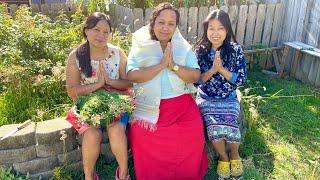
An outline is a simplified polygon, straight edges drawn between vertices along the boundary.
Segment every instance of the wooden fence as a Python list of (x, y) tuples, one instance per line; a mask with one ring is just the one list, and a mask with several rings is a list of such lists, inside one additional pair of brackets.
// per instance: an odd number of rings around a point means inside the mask
[(284, 13), (283, 22), (284, 22), (283, 27), (281, 30), (280, 42), (295, 41), (300, 41), (308, 44), (315, 47), (320, 48), (320, 0), (282, 0), (283, 2), (285, 14)]
[[(237, 42), (248, 47), (254, 45), (261, 45), (265, 47), (275, 46), (279, 45), (280, 30), (283, 23), (284, 8), (283, 3), (277, 3), (277, 4), (241, 5), (240, 7), (236, 6), (222, 6), (221, 9), (229, 13), (233, 29), (235, 33)], [(192, 7), (188, 8), (179, 8), (180, 16), (181, 14), (179, 28), (183, 36), (192, 42), (194, 42), (201, 37), (203, 32), (202, 23), (210, 11), (218, 8), (215, 7)], [(148, 23), (148, 22), (152, 9), (147, 9), (144, 11), (138, 8), (132, 9), (116, 5), (110, 7), (110, 13), (116, 28), (130, 30), (133, 32)]]

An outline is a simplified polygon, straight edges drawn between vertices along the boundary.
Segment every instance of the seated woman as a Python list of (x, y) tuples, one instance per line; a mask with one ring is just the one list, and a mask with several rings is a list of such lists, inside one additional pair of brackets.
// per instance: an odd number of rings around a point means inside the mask
[[(197, 44), (196, 48), (196, 52), (201, 71), (201, 78), (196, 84), (199, 88), (199, 95), (197, 99), (197, 103), (200, 109), (204, 121), (205, 121), (208, 138), (212, 143), (214, 148), (219, 155), (220, 160), (218, 161), (217, 172), (221, 178), (227, 178), (231, 175), (235, 177), (241, 176), (243, 169), (238, 150), (241, 138), (238, 119), (240, 111), (240, 104), (237, 99), (236, 88), (245, 82), (246, 74), (246, 63), (243, 51), (240, 45), (231, 41), (231, 37), (235, 41), (234, 35), (228, 14), (221, 10), (215, 10), (209, 14), (203, 24), (204, 34)], [(225, 143), (229, 144), (230, 150), (230, 155), (225, 150)]]
[[(67, 60), (67, 65), (66, 72), (67, 76), (66, 83), (68, 95), (76, 102), (78, 96), (86, 95), (102, 88), (113, 91), (116, 89), (121, 90), (125, 90), (132, 85), (126, 78), (125, 70), (127, 58), (122, 49), (113, 45), (108, 43), (108, 38), (111, 33), (111, 23), (108, 17), (104, 14), (99, 12), (95, 12), (86, 19), (83, 29), (83, 35), (87, 41), (83, 44), (79, 45), (77, 49), (71, 52)], [(129, 179), (128, 172), (127, 138), (125, 133), (128, 117), (123, 117), (118, 121), (114, 122), (107, 127), (108, 135), (112, 152), (115, 156), (119, 166), (116, 172), (116, 179)], [(82, 156), (85, 176), (85, 180), (98, 179), (98, 177), (94, 170), (95, 164), (100, 152), (100, 146), (102, 139), (102, 131), (96, 128), (87, 126), (83, 126), (76, 130), (83, 136), (82, 147)], [(73, 122), (79, 118), (74, 116), (74, 112), (69, 111), (67, 118), (68, 121)]]
[(204, 148), (205, 144), (203, 130), (203, 125), (200, 113), (194, 100), (190, 93), (194, 92), (195, 88), (192, 83), (198, 80), (200, 76), (199, 68), (196, 57), (191, 46), (182, 36), (177, 27), (179, 20), (179, 12), (170, 3), (162, 3), (156, 7), (151, 16), (149, 25), (143, 27), (133, 34), (132, 47), (128, 59), (127, 68), (127, 72), (128, 79), (134, 82), (134, 89), (139, 91), (136, 96), (135, 103), (136, 107), (128, 131), (128, 137), (133, 156), (135, 173), (137, 180), (177, 180), (181, 179), (200, 180), (204, 177), (208, 166), (207, 156)]

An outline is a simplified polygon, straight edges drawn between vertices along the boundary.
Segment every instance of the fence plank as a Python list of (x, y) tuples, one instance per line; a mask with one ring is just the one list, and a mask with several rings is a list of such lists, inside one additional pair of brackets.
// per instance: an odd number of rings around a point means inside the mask
[(179, 27), (179, 29), (184, 38), (186, 38), (187, 40), (188, 28), (188, 18), (185, 17), (188, 17), (188, 9), (186, 8), (179, 8), (180, 17), (184, 17), (182, 18), (180, 18)]
[(318, 65), (319, 63), (318, 68), (318, 72), (316, 77), (315, 84), (316, 87), (320, 87), (320, 61), (318, 61)]
[(219, 9), (215, 6), (210, 6), (209, 11), (210, 12), (212, 12), (214, 10)]
[(143, 10), (140, 8), (134, 8), (133, 11), (133, 31), (135, 31), (142, 27), (144, 24)]
[(262, 31), (265, 18), (265, 12), (266, 6), (265, 4), (261, 4), (258, 6), (257, 17), (255, 27), (254, 37), (253, 42), (253, 44), (256, 44), (261, 42)]
[(256, 16), (257, 14), (257, 5), (254, 4), (249, 6), (248, 16), (246, 28), (245, 41), (244, 45), (248, 46), (252, 45), (254, 32)]
[(10, 4), (9, 7), (11, 16), (14, 16), (16, 11), (17, 11), (18, 7), (16, 4)]
[(33, 14), (40, 12), (40, 10), (38, 4), (31, 4), (31, 10)]
[(268, 47), (269, 47), (270, 39), (272, 30), (273, 20), (274, 16), (275, 4), (268, 4), (267, 7), (265, 22), (263, 33), (262, 42), (262, 44)]
[(49, 10), (50, 8), (48, 4), (42, 4), (41, 7), (42, 13), (45, 14), (49, 14)]
[(124, 24), (128, 26), (129, 26), (131, 33), (133, 30), (133, 10), (129, 8), (126, 8), (125, 11), (126, 17), (125, 15), (125, 20)]
[(272, 30), (271, 38), (270, 42), (270, 46), (273, 47), (278, 45), (279, 36), (281, 29), (281, 25), (283, 21), (283, 17), (284, 13), (283, 4), (279, 3), (277, 3), (275, 9), (274, 20)]
[(319, 60), (315, 58), (317, 57), (312, 57), (312, 62), (311, 66), (309, 70), (308, 77), (309, 82), (313, 85), (315, 85), (315, 82), (316, 80), (319, 67), (319, 63), (320, 61), (317, 61)]
[(145, 16), (144, 21), (145, 19), (145, 25), (149, 23), (149, 20), (151, 16), (153, 9), (151, 8), (147, 8), (145, 11)]
[(119, 23), (117, 28), (118, 28), (120, 32), (124, 33), (130, 31), (132, 32), (133, 30), (133, 13), (131, 9), (124, 7), (120, 6), (116, 6), (116, 18)]
[(294, 5), (293, 16), (291, 18), (291, 22), (289, 36), (289, 41), (291, 41), (295, 40), (296, 36), (295, 38), (296, 33), (298, 20), (299, 16), (299, 13), (301, 6), (302, 1), (300, 0), (294, 0)]
[(303, 27), (302, 41), (305, 42), (307, 42), (307, 37), (309, 29), (308, 30), (309, 24), (309, 19), (311, 15), (311, 10), (313, 7), (313, 1), (315, 0), (305, 0), (307, 1), (307, 5), (306, 10), (305, 19)]
[(239, 19), (237, 24), (237, 28), (236, 37), (238, 43), (242, 45), (244, 44), (244, 39), (246, 24), (247, 15), (248, 7), (247, 5), (242, 5), (240, 6), (239, 15)]
[(226, 6), (222, 6), (218, 9), (225, 11), (227, 14), (228, 12), (228, 7)]
[(203, 33), (203, 25), (202, 27), (203, 22), (207, 16), (208, 14), (208, 7), (200, 7), (199, 10), (198, 25), (198, 33), (197, 37), (199, 37), (196, 39), (200, 39), (202, 37)]
[(198, 13), (198, 8), (196, 7), (191, 7), (190, 9), (189, 7), (188, 20), (188, 30), (187, 35), (188, 33), (188, 39), (191, 43), (195, 43), (197, 39), (197, 26), (198, 22), (197, 24), (198, 16), (197, 17)]
[(304, 40), (303, 39), (303, 33), (304, 29), (302, 29), (306, 26), (304, 26), (305, 22), (304, 24), (305, 19), (307, 16), (307, 6), (308, 0), (301, 0), (301, 2), (299, 14), (298, 18), (296, 34), (295, 37), (296, 37), (295, 40), (300, 41)]
[(123, 21), (123, 14), (121, 14), (122, 10), (121, 12), (122, 7), (118, 5), (115, 5), (114, 10), (114, 21), (116, 22), (115, 24), (115, 28), (119, 29), (119, 28), (121, 25)]
[(289, 41), (290, 37), (291, 20), (292, 17), (296, 15), (293, 14), (294, 2), (294, 0), (292, 0), (288, 2), (288, 5), (286, 13), (286, 17), (284, 23), (283, 31), (282, 35), (283, 39), (283, 42)]
[(302, 64), (301, 69), (302, 73), (301, 80), (303, 83), (310, 83), (309, 79), (308, 78), (308, 77), (312, 63), (312, 58), (314, 58), (310, 55), (305, 55), (304, 60)]
[(309, 30), (307, 38), (307, 44), (311, 45), (316, 47), (318, 42), (319, 33), (319, 29), (320, 11), (319, 13), (320, 5), (320, 1), (316, 1), (315, 0), (313, 8), (314, 7), (311, 11), (310, 17), (309, 20)]
[(236, 27), (238, 19), (238, 6), (231, 6), (229, 9), (229, 15), (232, 27), (234, 33), (236, 33)]

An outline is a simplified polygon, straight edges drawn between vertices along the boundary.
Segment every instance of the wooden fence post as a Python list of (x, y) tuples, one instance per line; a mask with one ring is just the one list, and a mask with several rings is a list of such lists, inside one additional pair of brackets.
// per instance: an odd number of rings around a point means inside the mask
[(188, 9), (186, 8), (179, 8), (180, 17), (184, 17), (182, 18), (180, 18), (179, 28), (180, 32), (183, 36), (183, 37), (187, 39), (188, 29)]
[(248, 6), (246, 5), (242, 5), (240, 6), (239, 15), (239, 19), (237, 25), (237, 29), (236, 38), (238, 43), (242, 45), (244, 44), (244, 40), (246, 24), (247, 14)]
[(196, 7), (191, 7), (190, 9), (189, 7), (188, 20), (188, 32), (187, 30), (188, 35), (188, 39), (191, 43), (195, 43), (197, 39), (197, 33), (198, 17), (198, 8)]
[(257, 12), (256, 13), (257, 9), (257, 5), (253, 4), (255, 5), (251, 5), (249, 6), (248, 17), (246, 27), (246, 32), (245, 36), (244, 45), (249, 46), (251, 46), (252, 45), (254, 32), (256, 16)]

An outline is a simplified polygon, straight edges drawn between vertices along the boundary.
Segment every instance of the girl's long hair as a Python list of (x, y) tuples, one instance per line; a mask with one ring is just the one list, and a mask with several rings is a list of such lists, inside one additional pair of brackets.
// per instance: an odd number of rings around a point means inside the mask
[[(90, 45), (88, 41), (89, 40), (86, 40), (86, 42), (78, 46), (78, 47), (76, 50), (76, 56), (79, 62), (79, 66), (81, 70), (86, 76), (87, 77), (91, 77), (92, 75), (92, 69), (90, 55)], [(86, 36), (85, 31), (85, 30), (94, 28), (98, 23), (99, 21), (103, 20), (107, 21), (108, 24), (110, 28), (110, 33), (111, 31), (111, 22), (107, 15), (103, 13), (99, 12), (95, 12), (89, 16), (86, 20), (82, 30), (82, 33), (83, 37), (87, 39), (87, 34)]]

